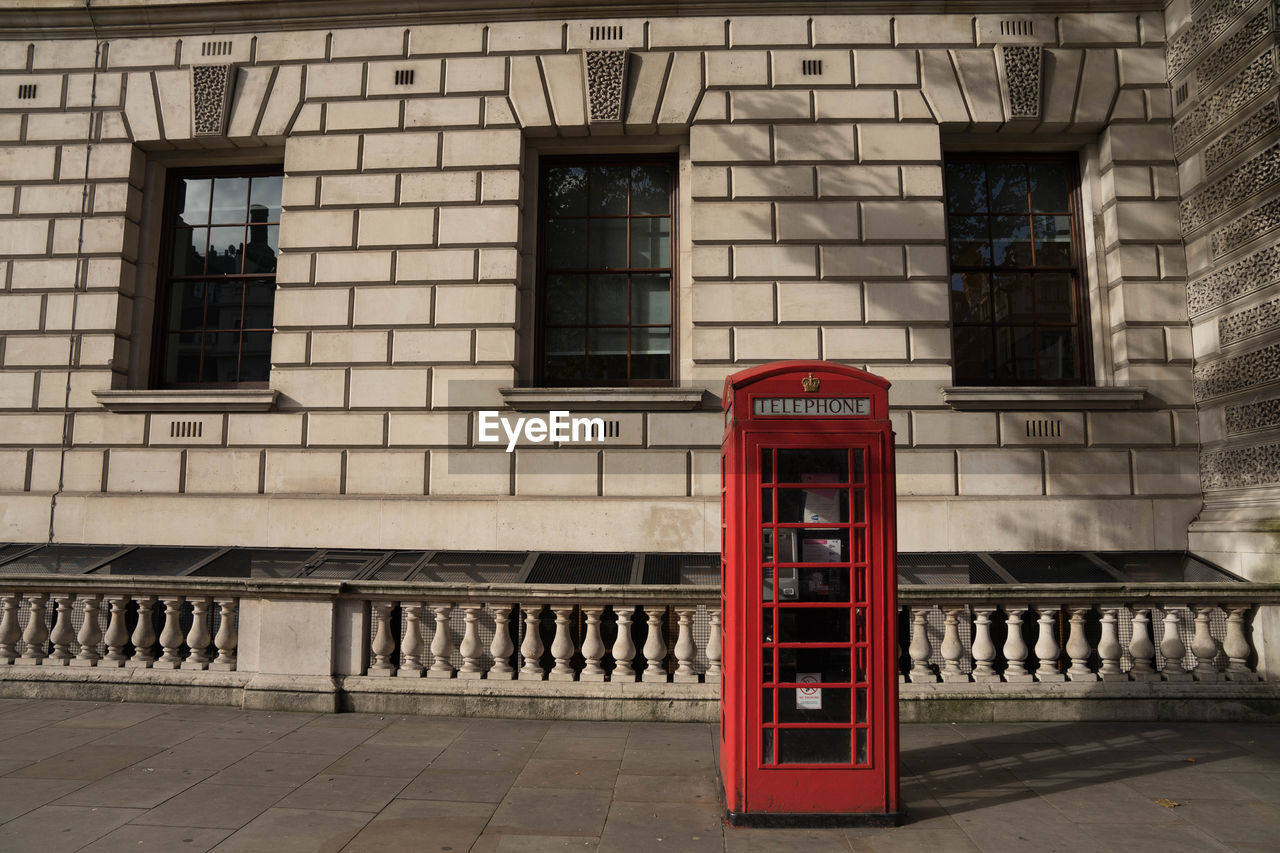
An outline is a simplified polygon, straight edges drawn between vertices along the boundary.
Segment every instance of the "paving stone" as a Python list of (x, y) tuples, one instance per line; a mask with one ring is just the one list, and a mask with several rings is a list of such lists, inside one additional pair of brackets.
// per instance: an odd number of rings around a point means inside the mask
[(162, 770), (141, 766), (134, 766), (113, 774), (81, 788), (57, 801), (56, 805), (75, 805), (109, 807), (129, 807), (150, 808), (158, 805), (209, 776), (214, 771), (204, 770)]
[(709, 748), (704, 752), (694, 752), (670, 748), (659, 748), (647, 749), (629, 746), (622, 759), (621, 770), (626, 773), (635, 774), (666, 774), (674, 776), (709, 774), (714, 770), (714, 763)]
[(1190, 799), (1171, 811), (1175, 812), (1177, 819), (1193, 825), (1220, 842), (1229, 844), (1238, 843), (1275, 843), (1280, 834), (1280, 808), (1254, 800), (1217, 799), (1210, 797)]
[(519, 774), (515, 771), (484, 771), (451, 769), (432, 767), (424, 771), (400, 793), (401, 798), (445, 801), (497, 803), (501, 802)]
[(368, 739), (364, 745), (373, 746), (405, 745), (424, 746), (438, 744), (445, 747), (468, 729), (468, 721), (460, 719), (450, 720), (441, 720), (429, 718), (418, 719), (410, 718), (395, 721)]
[(512, 787), (499, 805), (490, 822), (489, 829), (533, 834), (600, 835), (609, 811), (610, 791), (586, 791), (579, 789), (565, 789)]
[(851, 850), (848, 838), (841, 829), (806, 829), (739, 827), (726, 826), (723, 830), (725, 852), (730, 853), (748, 853), (790, 853), (802, 849), (808, 853), (834, 853)]
[(680, 802), (684, 803), (715, 802), (717, 795), (714, 777), (710, 774), (699, 776), (646, 775), (624, 772), (618, 776), (614, 792), (614, 801), (657, 802)]
[(188, 740), (145, 759), (145, 765), (159, 769), (197, 769), (222, 770), (249, 755), (262, 746), (262, 741), (246, 739), (212, 738), (201, 737)]
[(212, 722), (196, 723), (159, 716), (116, 730), (93, 741), (101, 745), (152, 745), (164, 747), (171, 747), (201, 735), (218, 723)]
[(391, 778), (413, 778), (425, 770), (444, 748), (444, 745), (410, 746), (373, 745), (365, 743), (347, 752), (332, 764), (325, 768), (324, 772), (352, 776), (381, 776)]
[(245, 825), (294, 789), (287, 787), (213, 784), (209, 782), (203, 782), (188, 789), (157, 807), (136, 818), (133, 823), (168, 826), (236, 829)]
[(51, 722), (65, 720), (88, 712), (103, 707), (103, 703), (84, 701), (57, 700), (53, 701), (43, 701), (27, 702), (5, 713), (5, 718), (43, 720)]
[(10, 853), (69, 853), (99, 838), (141, 814), (143, 810), (60, 806), (48, 805), (30, 812), (0, 827), (0, 850)]
[(285, 785), (295, 787), (303, 784), (332, 762), (332, 756), (300, 753), (278, 753), (256, 752), (216, 774), (210, 781), (220, 784), (263, 785)]
[(350, 811), (380, 812), (405, 786), (408, 780), (393, 778), (389, 779), (364, 776), (346, 776), (324, 773), (317, 776), (280, 801), (277, 805), (282, 808), (316, 809), (321, 810), (344, 809)]
[(351, 811), (270, 808), (218, 846), (219, 853), (233, 853), (238, 850), (253, 853), (269, 850), (273, 853), (312, 853), (319, 850), (339, 850), (369, 822), (371, 814)]
[[(1126, 853), (1165, 853), (1182, 850), (1208, 851), (1231, 849), (1218, 843), (1203, 831), (1180, 822), (1162, 826), (1119, 822), (1115, 823), (1096, 823), (1083, 827), (1086, 837), (1080, 839), (1081, 846), (1091, 843), (1096, 850), (1122, 850)], [(1275, 850), (1274, 841), (1269, 849)]]
[(486, 830), (471, 847), (472, 853), (559, 853), (559, 851), (591, 851), (599, 849), (599, 839), (582, 836), (540, 836), (521, 834), (505, 834)]
[(548, 736), (542, 739), (533, 754), (534, 759), (575, 759), (612, 760), (616, 765), (621, 759), (627, 745), (619, 739), (588, 738), (581, 739)]
[(43, 779), (20, 779), (0, 777), (0, 822), (10, 821), (23, 814), (53, 801), (75, 790), (85, 783), (77, 780)]
[(27, 766), (11, 774), (9, 778), (44, 778), (96, 780), (122, 769), (160, 751), (158, 747), (134, 746), (100, 746), (96, 744), (86, 744), (60, 753)]
[(603, 848), (612, 851), (666, 849), (691, 850), (722, 850), (724, 846), (721, 807), (717, 804), (696, 804), (615, 802), (610, 808), (601, 842)]
[(359, 745), (371, 736), (368, 730), (361, 728), (338, 728), (334, 727), (315, 729), (308, 726), (277, 739), (262, 748), (264, 752), (285, 752), (318, 755), (341, 755)]
[(548, 738), (619, 738), (624, 739), (628, 737), (633, 724), (624, 722), (578, 721), (552, 721), (545, 735)]
[(448, 769), (498, 770), (519, 770), (528, 761), (537, 745), (537, 741), (464, 741), (460, 739), (442, 752), (440, 756), (433, 762), (433, 767)]
[(124, 853), (128, 851), (160, 851), (166, 853), (179, 850), (185, 853), (198, 853), (209, 850), (231, 834), (232, 830), (203, 828), (145, 826), (128, 824), (104, 836), (88, 846), (81, 849), (83, 853)]
[(488, 822), (494, 807), (488, 804), (474, 803), (456, 803), (442, 804), (423, 801), (398, 799), (387, 806), (377, 817), (361, 830), (343, 850), (347, 853), (366, 851), (373, 853), (384, 853), (389, 850), (458, 851), (470, 849)]
[(618, 774), (618, 761), (578, 759), (533, 759), (529, 760), (514, 785), (525, 787), (582, 788), (596, 790), (609, 790), (614, 787)]
[[(911, 853), (922, 850), (928, 850), (937, 853), (965, 853), (987, 849), (979, 846), (961, 830), (930, 830), (909, 833), (900, 829), (850, 829), (845, 831), (853, 850), (881, 853)], [(1065, 846), (1057, 849), (1064, 850), (1069, 849)]]
[(99, 707), (60, 721), (57, 726), (92, 728), (121, 729), (135, 725), (140, 722), (162, 715), (168, 710), (167, 706), (142, 704), (117, 703)]

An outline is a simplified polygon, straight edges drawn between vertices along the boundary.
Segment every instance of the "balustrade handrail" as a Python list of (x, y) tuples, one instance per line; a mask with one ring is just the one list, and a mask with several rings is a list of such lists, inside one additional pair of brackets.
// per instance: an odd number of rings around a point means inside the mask
[(1096, 601), (1174, 603), (1225, 602), (1270, 605), (1280, 604), (1280, 583), (1229, 582), (1224, 583), (1073, 583), (998, 585), (952, 584), (898, 585), (897, 601), (898, 605), (919, 605), (953, 602), (960, 604), (977, 602), (994, 603), (1077, 603)]

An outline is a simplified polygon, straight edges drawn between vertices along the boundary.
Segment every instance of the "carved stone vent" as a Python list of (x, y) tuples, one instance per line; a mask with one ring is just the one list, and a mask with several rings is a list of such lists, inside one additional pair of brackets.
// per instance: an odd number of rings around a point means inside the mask
[(1211, 233), (1211, 252), (1215, 259), (1220, 257), (1254, 240), (1269, 234), (1280, 227), (1280, 199), (1274, 199), (1225, 226)]
[(1273, 14), (1269, 8), (1265, 8), (1252, 18), (1236, 33), (1226, 40), (1223, 44), (1206, 55), (1196, 66), (1194, 74), (1199, 89), (1203, 90), (1237, 61), (1246, 55), (1269, 33), (1273, 30)]
[(1203, 156), (1206, 174), (1215, 171), (1231, 158), (1254, 143), (1271, 133), (1280, 125), (1280, 101), (1271, 101), (1246, 119), (1238, 126), (1205, 148)]
[(395, 85), (411, 85), (414, 83), (415, 73), (415, 69), (396, 69), (394, 76)]
[(1221, 359), (1213, 363), (1195, 368), (1193, 375), (1193, 387), (1195, 399), (1199, 401), (1274, 382), (1280, 375), (1280, 344), (1274, 344), (1237, 356)]
[(1000, 45), (997, 53), (1003, 86), (1002, 94), (1007, 113), (1011, 119), (1036, 119), (1040, 117), (1041, 109), (1042, 74), (1042, 47), (1038, 45)]
[(1006, 36), (1035, 36), (1034, 20), (1028, 19), (1005, 19), (1000, 21), (999, 26), (1000, 34)]
[(1260, 153), (1192, 197), (1184, 200), (1180, 206), (1180, 226), (1184, 236), (1208, 224), (1226, 212), (1280, 183), (1280, 142)]
[(18, 89), (18, 99), (33, 99), (36, 97), (37, 89), (37, 84), (19, 84)]
[(1185, 103), (1189, 95), (1189, 87), (1187, 83), (1182, 83), (1177, 89), (1175, 93), (1175, 102), (1178, 107)]
[(802, 60), (802, 76), (819, 76), (823, 74), (823, 64), (821, 59), (816, 60)]
[(1206, 490), (1215, 490), (1264, 486), (1280, 483), (1280, 443), (1250, 447), (1237, 448), (1204, 453), (1200, 459), (1201, 486)]
[(1222, 344), (1229, 344), (1280, 328), (1280, 296), (1251, 308), (1218, 319), (1219, 339)]
[(1170, 78), (1176, 76), (1209, 44), (1232, 25), (1236, 19), (1251, 7), (1256, 0), (1217, 0), (1196, 15), (1196, 19), (1170, 40), (1166, 51), (1167, 71)]
[(1235, 434), (1280, 426), (1280, 397), (1233, 406), (1225, 407), (1226, 426), (1228, 434)]
[(1195, 142), (1221, 125), (1249, 102), (1270, 89), (1276, 79), (1276, 66), (1274, 56), (1270, 51), (1259, 56), (1212, 95), (1204, 100), (1174, 124), (1173, 139), (1175, 152), (1182, 153), (1192, 146)]
[(608, 26), (603, 25), (589, 27), (589, 39), (592, 41), (616, 41), (623, 39), (623, 27), (619, 25)]
[(621, 422), (618, 420), (605, 420), (603, 423), (603, 435), (601, 435), (599, 430), (593, 425), (589, 426), (587, 430), (587, 435), (590, 440), (602, 440), (612, 438), (618, 438), (621, 434)]
[(1062, 423), (1060, 419), (1026, 419), (1026, 436), (1034, 438), (1060, 438), (1062, 434), (1061, 427)]
[(236, 65), (232, 64), (216, 65), (197, 65), (191, 67), (193, 136), (219, 136), (224, 134), (227, 120), (230, 112), (230, 101), (234, 86)]
[(222, 40), (218, 41), (206, 41), (201, 44), (201, 57), (208, 57), (229, 56), (232, 52), (233, 42), (229, 40)]
[(590, 112), (590, 122), (620, 122), (624, 116), (625, 85), (628, 55), (626, 50), (586, 50), (585, 55), (585, 64)]
[(170, 438), (201, 438), (203, 434), (203, 421), (199, 420), (185, 421), (179, 421), (175, 420), (170, 423)]
[(1272, 245), (1247, 256), (1215, 272), (1194, 281), (1188, 287), (1188, 309), (1193, 318), (1228, 302), (1280, 282), (1280, 245)]

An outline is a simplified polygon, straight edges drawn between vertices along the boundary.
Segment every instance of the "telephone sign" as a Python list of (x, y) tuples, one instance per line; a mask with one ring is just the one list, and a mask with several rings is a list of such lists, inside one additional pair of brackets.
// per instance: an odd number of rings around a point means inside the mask
[(856, 369), (827, 362), (782, 362), (741, 371), (725, 380), (726, 431), (722, 448), (722, 632), (721, 764), (728, 816), (731, 823), (780, 824), (896, 823), (901, 816), (898, 787), (893, 440), (887, 409), (888, 381)]

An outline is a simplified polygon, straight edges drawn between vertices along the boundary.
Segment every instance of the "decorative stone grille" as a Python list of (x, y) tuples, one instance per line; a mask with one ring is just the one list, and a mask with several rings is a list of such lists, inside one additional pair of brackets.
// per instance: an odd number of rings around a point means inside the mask
[(1003, 78), (1004, 89), (1003, 94), (1008, 115), (1012, 119), (1035, 119), (1040, 117), (1041, 110), (1042, 72), (1042, 47), (1038, 45), (1000, 45), (998, 54), (1004, 71)]
[(1246, 310), (1223, 317), (1218, 320), (1219, 338), (1221, 343), (1228, 344), (1269, 331), (1280, 327), (1280, 298), (1276, 298)]
[(1200, 460), (1201, 485), (1206, 491), (1274, 485), (1280, 482), (1280, 443), (1238, 448), (1202, 453)]
[(1212, 41), (1228, 29), (1253, 4), (1254, 0), (1217, 0), (1202, 10), (1197, 10), (1196, 19), (1168, 42), (1166, 59), (1168, 76), (1172, 79), (1185, 68), (1191, 60), (1207, 47)]
[(1225, 72), (1228, 68), (1245, 55), (1273, 29), (1273, 12), (1267, 5), (1252, 18), (1236, 33), (1202, 59), (1196, 66), (1194, 73), (1198, 89), (1202, 90)]
[(1184, 152), (1199, 139), (1214, 130), (1248, 103), (1268, 90), (1276, 82), (1276, 67), (1274, 55), (1269, 51), (1258, 57), (1239, 73), (1174, 124), (1173, 139), (1175, 151)]
[(1275, 199), (1260, 206), (1225, 226), (1215, 230), (1211, 236), (1211, 252), (1216, 259), (1280, 227), (1280, 199)]
[(1253, 196), (1270, 188), (1280, 182), (1280, 142), (1255, 156), (1202, 191), (1183, 201), (1180, 207), (1180, 226), (1184, 235), (1195, 231)]
[(1188, 287), (1188, 312), (1193, 316), (1204, 313), (1232, 300), (1256, 291), (1280, 281), (1280, 245), (1272, 245), (1247, 256), (1222, 269), (1194, 281)]
[(1247, 118), (1238, 126), (1205, 148), (1203, 156), (1206, 173), (1212, 173), (1238, 153), (1275, 130), (1280, 124), (1280, 101), (1271, 101)]
[(624, 116), (624, 100), (627, 63), (627, 51), (623, 50), (585, 50), (587, 85), (589, 94), (590, 122), (620, 122)]
[(224, 134), (230, 111), (231, 94), (234, 88), (236, 66), (232, 64), (216, 65), (196, 65), (191, 67), (193, 136), (219, 136)]
[(1210, 364), (1195, 367), (1193, 384), (1195, 399), (1199, 401), (1259, 385), (1271, 383), (1280, 378), (1280, 342), (1237, 356), (1221, 359)]
[(1229, 434), (1235, 434), (1277, 426), (1280, 426), (1280, 397), (1265, 400), (1225, 407), (1226, 428)]

